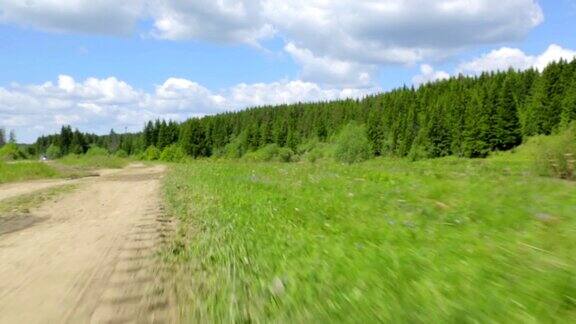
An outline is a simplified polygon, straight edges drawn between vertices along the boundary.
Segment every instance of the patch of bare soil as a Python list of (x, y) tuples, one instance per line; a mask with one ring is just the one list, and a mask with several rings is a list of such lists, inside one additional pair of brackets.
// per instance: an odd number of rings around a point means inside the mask
[(0, 231), (0, 323), (125, 323), (173, 322), (175, 318), (170, 295), (165, 289), (162, 267), (157, 261), (156, 252), (173, 228), (172, 220), (164, 218), (160, 198), (160, 180), (164, 172), (164, 167), (133, 166), (117, 172), (104, 172), (101, 177), (84, 180), (78, 189), (31, 211), (30, 215), (9, 217), (12, 230)]

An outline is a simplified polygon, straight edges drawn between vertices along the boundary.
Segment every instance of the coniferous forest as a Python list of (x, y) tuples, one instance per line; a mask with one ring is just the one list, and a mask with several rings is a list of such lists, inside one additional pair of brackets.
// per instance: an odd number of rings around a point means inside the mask
[(269, 144), (294, 149), (309, 140), (328, 141), (346, 125), (352, 122), (363, 124), (374, 156), (410, 156), (414, 158), (431, 158), (452, 155), (464, 157), (486, 157), (490, 151), (508, 150), (517, 146), (528, 136), (554, 133), (576, 119), (576, 60), (570, 62), (562, 61), (551, 64), (541, 72), (536, 70), (496, 72), (473, 76), (459, 76), (417, 87), (406, 87), (360, 99), (260, 107), (187, 120), (181, 124), (157, 120), (148, 122), (140, 134), (119, 134), (112, 131), (109, 135), (100, 136), (73, 131), (70, 126), (63, 127), (60, 134), (40, 137), (35, 144), (37, 152), (46, 152), (49, 146), (58, 146), (63, 155), (70, 153), (85, 153), (91, 145), (105, 147), (112, 153), (121, 150), (129, 154), (136, 154), (152, 146), (160, 150), (177, 143), (191, 157), (205, 157), (217, 154), (233, 141), (244, 152), (254, 151)]

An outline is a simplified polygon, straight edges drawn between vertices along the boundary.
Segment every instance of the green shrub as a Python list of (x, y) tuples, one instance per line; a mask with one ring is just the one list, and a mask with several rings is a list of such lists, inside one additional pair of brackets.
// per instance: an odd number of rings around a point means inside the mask
[(245, 136), (244, 132), (234, 139), (224, 147), (221, 153), (221, 157), (232, 159), (238, 159), (242, 157), (247, 151)]
[(53, 159), (57, 159), (61, 157), (62, 156), (62, 152), (59, 146), (57, 146), (53, 144), (52, 144), (47, 148), (46, 153), (46, 157), (53, 160)]
[(144, 160), (151, 161), (158, 160), (160, 157), (161, 153), (159, 149), (154, 146), (149, 146), (145, 151), (143, 156)]
[(0, 148), (0, 160), (9, 161), (22, 159), (26, 159), (27, 157), (26, 153), (19, 148), (16, 144), (12, 143), (9, 143)]
[(316, 138), (312, 138), (299, 146), (297, 150), (297, 154), (301, 156), (306, 160), (313, 163), (319, 160), (330, 158), (333, 154), (333, 145), (328, 143), (322, 142)]
[(256, 162), (271, 162), (269, 161), (278, 162), (292, 162), (295, 158), (295, 153), (289, 148), (284, 147), (280, 147), (276, 144), (270, 144), (256, 151), (246, 153), (241, 159), (245, 161)]
[(186, 154), (183, 149), (178, 145), (176, 143), (165, 148), (162, 152), (160, 156), (160, 160), (167, 162), (180, 162), (184, 160), (186, 156)]
[(119, 158), (126, 158), (128, 157), (128, 153), (125, 151), (121, 149), (117, 151), (116, 151), (114, 155)]
[(557, 135), (553, 135), (545, 137), (538, 137), (531, 139), (531, 144), (535, 153), (535, 168), (540, 175), (549, 176), (563, 179), (576, 180), (576, 123), (573, 123), (570, 127), (563, 132)]
[(338, 136), (336, 137), (335, 144), (334, 158), (339, 162), (351, 164), (364, 161), (370, 158), (372, 150), (369, 140), (366, 135), (365, 127), (354, 123), (351, 123), (344, 127)]
[(109, 153), (106, 149), (96, 146), (91, 146), (86, 153), (87, 156), (105, 156), (109, 155)]

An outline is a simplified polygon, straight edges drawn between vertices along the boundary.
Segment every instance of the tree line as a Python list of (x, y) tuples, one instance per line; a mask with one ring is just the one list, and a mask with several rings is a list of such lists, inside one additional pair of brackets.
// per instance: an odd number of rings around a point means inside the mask
[(73, 131), (69, 126), (63, 127), (60, 134), (40, 137), (35, 145), (41, 153), (51, 145), (57, 145), (63, 154), (85, 152), (91, 144), (106, 148), (111, 152), (121, 150), (129, 154), (136, 154), (152, 147), (160, 150), (176, 144), (192, 157), (205, 157), (221, 153), (227, 146), (235, 145), (248, 152), (273, 144), (295, 150), (301, 145), (311, 140), (327, 142), (345, 126), (353, 122), (363, 125), (374, 156), (411, 156), (415, 158), (430, 158), (451, 155), (466, 157), (484, 157), (492, 151), (508, 150), (517, 146), (527, 137), (540, 134), (551, 134), (565, 127), (576, 118), (576, 59), (570, 62), (562, 61), (552, 63), (541, 72), (537, 70), (492, 72), (474, 76), (456, 76), (446, 80), (425, 84), (419, 87), (404, 87), (388, 92), (357, 99), (258, 107), (199, 118), (192, 118), (182, 123), (155, 120), (148, 122), (140, 134), (118, 134), (113, 131), (107, 136), (99, 136)]

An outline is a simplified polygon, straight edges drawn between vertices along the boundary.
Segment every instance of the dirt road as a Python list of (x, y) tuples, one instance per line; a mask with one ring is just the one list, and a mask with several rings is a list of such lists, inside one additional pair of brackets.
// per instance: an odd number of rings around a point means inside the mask
[(118, 172), (109, 172), (97, 178), (84, 179), (77, 189), (39, 207), (24, 217), (35, 217), (43, 220), (23, 229), (0, 236), (0, 323), (120, 323), (171, 322), (173, 318), (169, 298), (162, 290), (162, 278), (154, 255), (160, 243), (171, 229), (171, 222), (162, 216), (159, 189), (164, 167), (132, 166)]
[(36, 181), (31, 181), (18, 183), (4, 184), (0, 186), (0, 201), (6, 199), (7, 199), (41, 190), (64, 185), (67, 184), (72, 184), (78, 182), (78, 180), (40, 180)]

